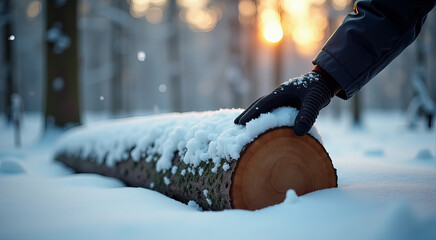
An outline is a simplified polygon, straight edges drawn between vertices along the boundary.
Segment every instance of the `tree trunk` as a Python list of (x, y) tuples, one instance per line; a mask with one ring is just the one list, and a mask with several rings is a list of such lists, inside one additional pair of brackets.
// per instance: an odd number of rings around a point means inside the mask
[[(128, 33), (124, 30), (124, 26), (118, 22), (114, 21), (111, 21), (111, 42), (113, 74), (111, 77), (111, 94), (109, 97), (111, 104), (110, 108), (113, 115), (116, 115), (122, 112), (124, 104), (123, 86), (122, 81), (123, 83), (124, 72), (123, 74), (124, 68), (125, 57), (124, 51), (126, 41), (125, 36)], [(126, 1), (115, 0), (112, 4), (116, 8), (123, 11), (129, 12), (129, 7)]]
[[(274, 82), (274, 87), (277, 87), (285, 81), (282, 77), (283, 53), (284, 35), (283, 38), (279, 41), (273, 46), (274, 56), (274, 74), (273, 78)], [(282, 3), (278, 2), (278, 12), (280, 16), (281, 20), (283, 15), (282, 10), (281, 4)]]
[(362, 111), (360, 95), (362, 94), (355, 94), (352, 100), (353, 112), (353, 125), (356, 126), (361, 126), (361, 113)]
[(47, 0), (46, 4), (47, 8), (46, 19), (47, 38), (46, 49), (46, 88), (45, 111), (45, 124), (46, 128), (52, 126), (61, 127), (80, 124), (80, 114), (78, 85), (78, 68), (77, 23), (77, 1), (65, 1)]
[(122, 87), (123, 67), (123, 63), (122, 44), (123, 39), (122, 35), (123, 31), (121, 26), (116, 23), (112, 23), (111, 30), (111, 42), (113, 74), (110, 81), (111, 83), (111, 94), (109, 97), (111, 104), (110, 108), (113, 115), (117, 115), (121, 112), (123, 104)]
[(168, 15), (168, 26), (169, 36), (167, 41), (169, 66), (170, 74), (169, 78), (171, 98), (171, 107), (172, 111), (177, 112), (181, 112), (183, 107), (182, 96), (182, 89), (180, 59), (180, 51), (179, 47), (180, 41), (178, 13), (179, 14), (177, 3), (176, 4), (176, 0), (170, 0), (169, 4)]
[(5, 107), (4, 105), (6, 120), (10, 124), (12, 120), (12, 95), (17, 92), (17, 90), (13, 80), (12, 71), (13, 71), (12, 48), (13, 41), (12, 34), (12, 13), (10, 4), (10, 0), (2, 1), (3, 5), (1, 15), (5, 17), (6, 21), (4, 25), (4, 39), (3, 37), (5, 54), (4, 56), (5, 72), (5, 80), (6, 78), (5, 85), (6, 83), (5, 90), (4, 98)]
[[(352, 102), (353, 121), (353, 125), (358, 127), (362, 125), (362, 94), (357, 94), (353, 97)], [(350, 12), (353, 11), (353, 8), (355, 0), (351, 0), (348, 8)]]

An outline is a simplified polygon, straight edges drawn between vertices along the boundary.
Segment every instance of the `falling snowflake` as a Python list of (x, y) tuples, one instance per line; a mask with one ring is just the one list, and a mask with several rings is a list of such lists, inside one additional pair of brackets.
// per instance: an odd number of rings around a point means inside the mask
[(164, 93), (167, 91), (167, 85), (165, 84), (160, 84), (159, 87), (159, 92)]
[(52, 84), (52, 88), (53, 86), (54, 91), (58, 92), (62, 90), (64, 86), (64, 79), (61, 77), (57, 77), (53, 80)]
[(142, 61), (141, 62), (145, 61), (146, 57), (146, 53), (143, 51), (138, 51), (137, 56), (138, 61)]
[(47, 40), (48, 42), (53, 44), (53, 52), (56, 54), (60, 54), (70, 47), (71, 43), (71, 40), (68, 35), (62, 31), (63, 26), (61, 22), (55, 22), (51, 28), (47, 31)]

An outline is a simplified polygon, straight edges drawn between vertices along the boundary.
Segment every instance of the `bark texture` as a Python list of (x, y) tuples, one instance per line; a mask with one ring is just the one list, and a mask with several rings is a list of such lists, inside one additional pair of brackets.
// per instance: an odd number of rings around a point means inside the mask
[[(199, 204), (205, 210), (220, 210), (232, 208), (230, 193), (232, 177), (237, 161), (232, 161), (229, 164), (230, 168), (225, 172), (220, 166), (215, 173), (211, 170), (214, 168), (214, 164), (211, 160), (209, 163), (203, 162), (197, 167), (189, 166), (179, 159), (181, 158), (176, 152), (172, 161), (174, 171), (171, 170), (163, 172), (156, 171), (156, 160), (160, 156), (154, 155), (151, 161), (147, 161), (149, 155), (143, 155), (138, 162), (133, 161), (130, 156), (119, 162), (113, 167), (97, 163), (94, 158), (82, 159), (80, 157), (63, 154), (56, 155), (56, 159), (79, 173), (97, 173), (106, 176), (117, 178), (121, 180), (129, 186), (142, 187), (154, 190), (181, 202), (186, 203), (192, 200)], [(227, 160), (222, 160), (221, 164), (225, 164)], [(207, 190), (207, 194), (203, 194), (205, 190)], [(131, 149), (125, 152), (130, 153)]]

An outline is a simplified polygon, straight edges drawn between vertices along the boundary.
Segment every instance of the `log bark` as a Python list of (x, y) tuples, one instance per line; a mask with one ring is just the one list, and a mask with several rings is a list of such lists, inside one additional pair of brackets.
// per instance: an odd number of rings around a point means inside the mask
[[(230, 190), (232, 173), (236, 165), (236, 161), (233, 160), (228, 171), (218, 168), (216, 173), (212, 171), (214, 164), (204, 162), (196, 168), (186, 165), (180, 158), (178, 154), (174, 154), (173, 163), (174, 175), (172, 171), (160, 172), (156, 171), (156, 161), (147, 161), (149, 155), (142, 156), (140, 161), (136, 162), (130, 157), (117, 163), (112, 168), (104, 164), (98, 164), (94, 159), (90, 158), (85, 160), (69, 155), (59, 154), (56, 159), (79, 173), (97, 173), (106, 176), (117, 178), (129, 186), (138, 187), (142, 187), (157, 191), (169, 197), (184, 203), (187, 203), (192, 200), (199, 204), (203, 209), (218, 210), (228, 209), (232, 208), (230, 196)], [(159, 156), (155, 155), (151, 158), (156, 160)], [(199, 169), (203, 169), (200, 176)], [(203, 191), (207, 189), (207, 194)]]
[(156, 161), (160, 156), (156, 154), (148, 153), (142, 155), (140, 161), (134, 161), (130, 155), (135, 146), (125, 150), (124, 159), (116, 162), (114, 166), (110, 167), (103, 163), (99, 163), (92, 155), (86, 159), (80, 158), (81, 153), (74, 154), (63, 152), (57, 153), (55, 159), (67, 165), (77, 172), (96, 173), (120, 179), (129, 186), (142, 187), (155, 190), (181, 202), (186, 203), (192, 200), (199, 204), (203, 209), (216, 210), (230, 209), (232, 208), (254, 210), (280, 203), (284, 200), (288, 189), (294, 189), (299, 196), (317, 190), (337, 187), (337, 178), (336, 171), (328, 154), (320, 143), (314, 138), (308, 135), (301, 137), (296, 136), (291, 127), (279, 127), (268, 131), (260, 135), (253, 141), (242, 149), (239, 159), (227, 160), (222, 158), (221, 165), (228, 164), (228, 171), (216, 167), (212, 160), (201, 162), (199, 166), (195, 167), (186, 164), (180, 159), (180, 155), (176, 151), (172, 160), (173, 168), (168, 171), (156, 172)]

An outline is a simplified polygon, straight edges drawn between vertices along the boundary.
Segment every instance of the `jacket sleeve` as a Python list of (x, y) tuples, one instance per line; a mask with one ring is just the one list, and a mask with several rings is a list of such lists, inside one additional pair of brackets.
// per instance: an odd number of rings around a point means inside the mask
[(312, 62), (321, 67), (335, 79), (343, 89), (336, 96), (346, 99), (351, 97), (356, 93), (371, 79), (383, 69), (409, 45), (413, 42), (419, 33), (429, 11), (435, 6), (436, 0), (362, 0), (356, 2), (354, 6), (354, 12), (348, 14), (344, 21), (326, 43)]

